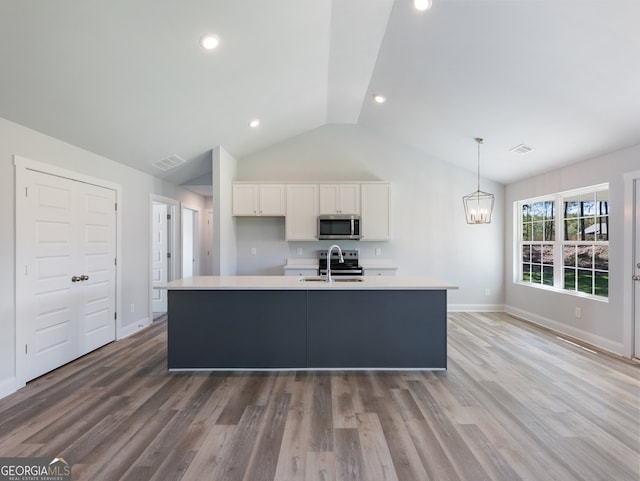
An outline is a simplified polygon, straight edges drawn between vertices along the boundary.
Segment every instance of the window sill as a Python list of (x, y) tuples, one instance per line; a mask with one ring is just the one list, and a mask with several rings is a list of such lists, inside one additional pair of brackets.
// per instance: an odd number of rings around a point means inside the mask
[(554, 293), (567, 295), (582, 298), (596, 301), (605, 303), (609, 303), (609, 298), (581, 292), (576, 291), (572, 291), (560, 288), (554, 286), (550, 286), (541, 284), (534, 284), (525, 282), (517, 281), (512, 281), (516, 285), (549, 291)]

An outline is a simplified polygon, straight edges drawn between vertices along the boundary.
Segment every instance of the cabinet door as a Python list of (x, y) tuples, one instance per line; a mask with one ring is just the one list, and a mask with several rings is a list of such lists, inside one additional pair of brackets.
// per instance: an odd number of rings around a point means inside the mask
[(357, 184), (320, 184), (320, 214), (360, 214), (360, 186)]
[(360, 185), (356, 184), (340, 184), (339, 193), (339, 206), (341, 214), (361, 214), (360, 199)]
[(318, 193), (318, 185), (314, 184), (287, 184), (286, 194), (287, 214), (285, 220), (285, 236), (287, 241), (313, 241), (317, 240)]
[(282, 184), (261, 184), (259, 187), (259, 206), (258, 215), (273, 216), (284, 216), (286, 212), (285, 196), (285, 186)]
[(232, 201), (233, 205), (232, 210), (234, 216), (253, 216), (258, 215), (258, 204), (259, 186), (256, 184), (233, 184), (232, 195)]
[(338, 199), (339, 195), (338, 190), (338, 185), (332, 184), (321, 184), (319, 188), (319, 192), (320, 200), (319, 204), (320, 208), (320, 214), (334, 214), (338, 213), (339, 206), (338, 205)]
[(362, 241), (373, 241), (390, 240), (392, 236), (391, 205), (390, 184), (386, 183), (361, 184), (361, 203)]

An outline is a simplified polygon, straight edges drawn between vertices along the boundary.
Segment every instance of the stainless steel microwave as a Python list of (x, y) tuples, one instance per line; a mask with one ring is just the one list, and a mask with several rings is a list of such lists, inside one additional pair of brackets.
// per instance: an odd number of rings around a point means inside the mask
[(359, 240), (361, 237), (361, 220), (359, 215), (320, 215), (318, 218), (318, 239), (346, 239)]

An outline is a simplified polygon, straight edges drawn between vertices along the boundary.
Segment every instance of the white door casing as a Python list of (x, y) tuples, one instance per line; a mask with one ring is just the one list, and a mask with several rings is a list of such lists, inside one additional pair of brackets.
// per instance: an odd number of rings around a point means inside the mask
[(151, 291), (153, 313), (167, 312), (167, 295), (166, 290), (152, 288), (159, 284), (166, 283), (168, 279), (168, 231), (168, 207), (165, 203), (153, 202), (152, 223), (152, 287)]
[(633, 270), (635, 278), (633, 285), (633, 308), (634, 330), (634, 358), (640, 358), (640, 178), (636, 178), (634, 182), (634, 228), (633, 232), (634, 238), (633, 244), (634, 250), (634, 254), (633, 261), (634, 265)]
[(17, 175), (16, 212), (16, 377), (19, 383), (32, 379), (115, 339), (116, 335), (116, 208), (117, 194), (115, 190), (25, 168)]

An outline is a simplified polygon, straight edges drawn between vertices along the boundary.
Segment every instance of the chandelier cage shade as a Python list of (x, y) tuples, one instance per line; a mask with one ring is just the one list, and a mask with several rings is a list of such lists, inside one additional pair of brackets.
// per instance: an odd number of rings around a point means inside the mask
[(466, 220), (468, 224), (486, 224), (491, 223), (492, 214), (495, 198), (493, 194), (486, 192), (480, 190), (480, 145), (485, 141), (479, 137), (475, 139), (478, 146), (478, 158), (477, 181), (477, 190), (474, 192), (463, 197)]

